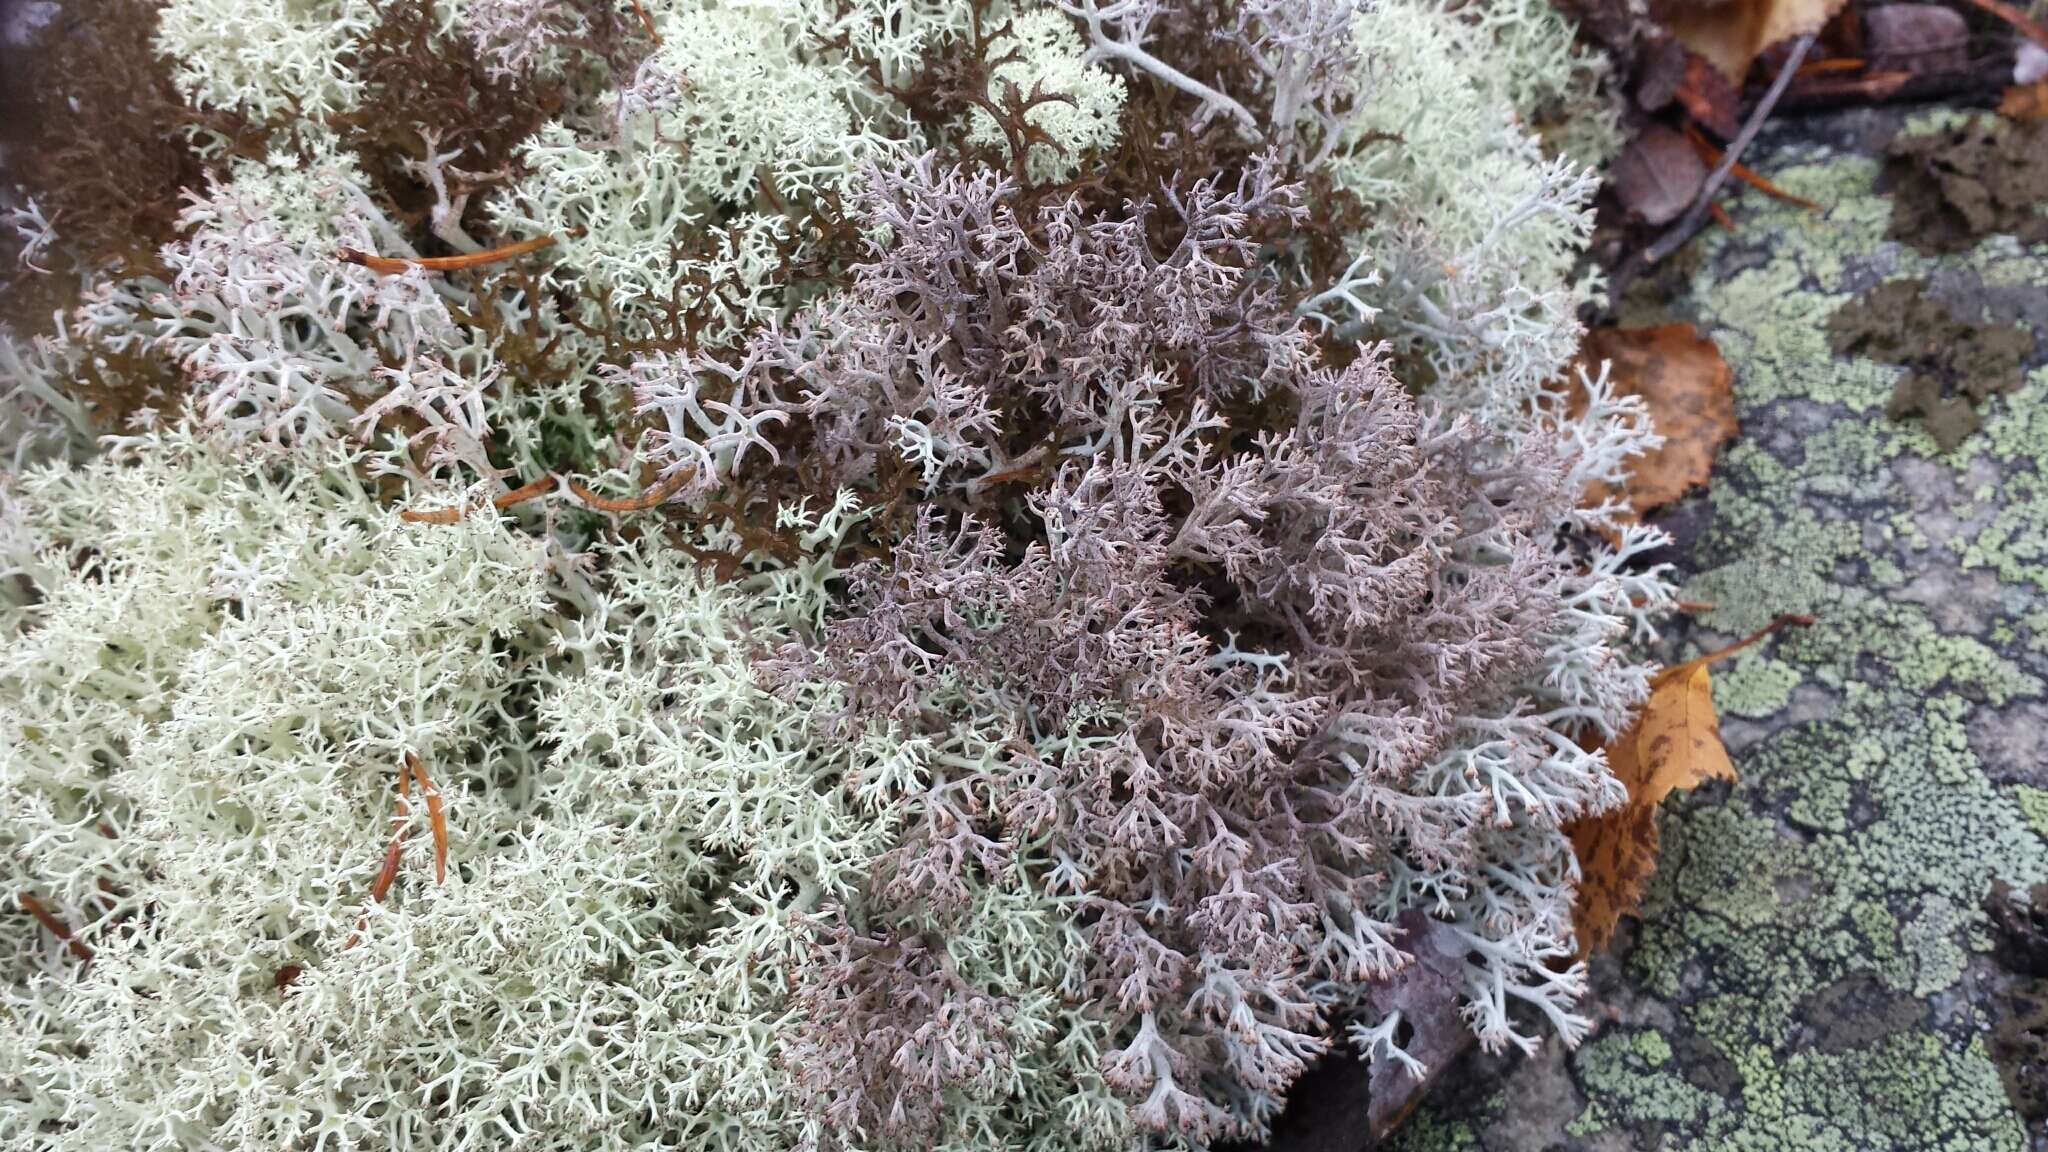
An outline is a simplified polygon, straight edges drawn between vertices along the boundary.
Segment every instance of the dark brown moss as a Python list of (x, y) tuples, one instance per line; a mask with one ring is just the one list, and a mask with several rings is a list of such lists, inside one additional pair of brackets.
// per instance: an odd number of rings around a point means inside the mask
[(1996, 940), (1994, 955), (2000, 970), (1993, 975), (1997, 993), (1991, 1000), (1993, 1016), (1989, 1050), (2015, 1110), (2028, 1122), (2048, 1121), (2048, 885), (2037, 885), (2021, 894), (2002, 882), (1995, 882), (1987, 902)]
[[(106, 0), (91, 5), (67, 6), (31, 45), (12, 51), (6, 61), (7, 182), (38, 206), (58, 234), (59, 251), (47, 257), (60, 270), (71, 260), (121, 276), (161, 271), (157, 250), (175, 236), (182, 191), (200, 182), (204, 168), (190, 143), (195, 133), (212, 132), (232, 139), (246, 127), (229, 117), (199, 114), (184, 104), (152, 46), (159, 6), (151, 0)], [(0, 251), (6, 262), (0, 307), (16, 332), (44, 331), (52, 313), (75, 302), (76, 277), (17, 275), (19, 246)]]
[(2048, 239), (2048, 219), (2036, 207), (2048, 199), (2048, 125), (2015, 123), (1980, 113), (1961, 125), (1939, 132), (1898, 136), (1888, 145), (1885, 178), (1894, 200), (1890, 235), (1930, 254), (1963, 251), (1988, 234), (2011, 233), (2027, 244)]
[[(557, 84), (491, 75), (472, 44), (460, 35), (443, 34), (431, 6), (403, 0), (388, 0), (379, 6), (377, 23), (355, 48), (349, 62), (365, 85), (356, 108), (330, 120), (392, 209), (417, 230), (434, 206), (434, 193), (414, 167), (431, 149), (438, 155), (454, 154), (447, 164), (467, 175), (447, 172), (450, 197), (479, 192), (516, 176), (515, 149), (564, 105), (564, 94)], [(626, 31), (615, 10), (591, 5), (590, 55), (601, 67), (606, 53), (621, 53)], [(473, 195), (462, 222), (466, 229), (481, 226), (481, 195)]]
[(2024, 364), (2034, 349), (2031, 334), (2016, 325), (1992, 322), (1970, 323), (1955, 314), (1947, 304), (1929, 294), (1924, 280), (1904, 279), (1882, 283), (1838, 309), (1827, 323), (1834, 351), (1907, 366), (1912, 369), (1900, 380), (1886, 410), (1893, 419), (1920, 417), (1943, 451), (1952, 450), (1980, 426), (1976, 406), (1993, 394), (2013, 390), (2022, 382)]

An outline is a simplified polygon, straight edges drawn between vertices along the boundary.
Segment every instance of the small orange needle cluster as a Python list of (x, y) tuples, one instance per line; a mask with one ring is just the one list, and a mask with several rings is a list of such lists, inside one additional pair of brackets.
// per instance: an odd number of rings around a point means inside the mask
[[(435, 847), (436, 883), (445, 882), (448, 839), (443, 798), (437, 786), (431, 781), (418, 757), (407, 751), (399, 778), (392, 838), (384, 853), (383, 861), (370, 889), (371, 901), (383, 903), (396, 877), (402, 855), (405, 829), (410, 822), (411, 810), (409, 802), (411, 782), (417, 779), (427, 810)], [(344, 944), (344, 950), (358, 942), (366, 916)]]

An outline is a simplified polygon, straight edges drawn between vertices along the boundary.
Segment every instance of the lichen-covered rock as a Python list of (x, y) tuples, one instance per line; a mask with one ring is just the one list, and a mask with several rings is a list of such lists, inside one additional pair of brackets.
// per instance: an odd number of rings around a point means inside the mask
[[(1736, 206), (1737, 233), (1706, 238), (1688, 255), (1667, 299), (1630, 301), (1633, 319), (1692, 319), (1719, 343), (1731, 366), (1745, 436), (1715, 473), (1683, 595), (1710, 604), (1691, 643), (1706, 648), (1788, 611), (1815, 614), (1818, 623), (1737, 658), (1716, 679), (1726, 736), (1742, 779), (1668, 805), (1661, 860), (1633, 946), (1596, 969), (1596, 996), (1610, 1027), (1575, 1054), (1547, 1054), (1506, 1074), (1506, 1083), (1443, 1101), (1395, 1142), (1400, 1148), (1575, 1149), (1690, 1147), (1767, 1152), (2016, 1152), (2045, 1145), (2027, 1100), (2008, 1095), (2020, 1001), (1995, 993), (1987, 896), (1998, 882), (2022, 888), (2048, 879), (2039, 719), (2048, 671), (2048, 387), (2038, 336), (2048, 329), (2048, 250), (1996, 235), (1938, 259), (1885, 238), (1892, 210), (1873, 150), (1901, 118), (1868, 113), (1774, 127), (1754, 159), (1778, 185), (1824, 204), (1818, 214), (1748, 196)], [(1983, 431), (1946, 450), (1920, 423), (1896, 424), (1881, 414), (1904, 368), (1883, 348), (1830, 348), (1830, 321), (1881, 284), (1915, 277), (1960, 326), (1956, 340), (2009, 325), (2029, 335), (2024, 385), (1982, 400)]]

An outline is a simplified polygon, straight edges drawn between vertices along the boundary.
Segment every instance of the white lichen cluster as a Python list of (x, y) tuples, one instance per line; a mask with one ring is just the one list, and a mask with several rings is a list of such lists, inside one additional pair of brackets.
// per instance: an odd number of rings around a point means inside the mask
[[(1358, 113), (1345, 126), (1345, 145), (1329, 165), (1333, 180), (1369, 205), (1372, 223), (1359, 238), (1354, 293), (1329, 297), (1321, 314), (1387, 340), (1433, 376), (1432, 387), (1494, 417), (1507, 418), (1557, 378), (1579, 343), (1578, 310), (1595, 288), (1574, 270), (1591, 232), (1596, 165), (1611, 147), (1610, 115), (1588, 86), (1599, 70), (1571, 43), (1571, 26), (1542, 0), (1467, 5), (1439, 0), (1381, 0), (1360, 10), (1353, 27), (1362, 56)], [(1532, 121), (1561, 116), (1581, 155), (1547, 149)]]
[(566, 263), (624, 317), (638, 318), (716, 290), (714, 337), (775, 314), (779, 251), (804, 247), (794, 221), (775, 205), (847, 192), (865, 168), (914, 155), (921, 145), (916, 127), (878, 86), (961, 32), (967, 12), (962, 4), (839, 6), (819, 0), (757, 0), (735, 5), (652, 4), (647, 9), (661, 44), (624, 81), (592, 103), (585, 115), (548, 122), (519, 152), (527, 173), (492, 208), (495, 222), (512, 235), (561, 235)]
[[(1597, 68), (1540, 0), (1259, 0), (1228, 12), (1155, 0), (440, 0), (418, 11), (365, 0), (166, 0), (152, 41), (203, 166), (153, 264), (95, 265), (24, 189), (0, 188), (5, 274), (80, 285), (63, 310), (0, 336), (0, 1148), (98, 1149), (1128, 1149), (1260, 1132), (1301, 1070), (1350, 1019), (1373, 1058), (1409, 1060), (1369, 989), (1399, 968), (1401, 917), (1427, 913), (1451, 935), (1467, 1021), (1490, 1047), (1583, 1033), (1570, 909), (1576, 864), (1560, 823), (1619, 797), (1588, 736), (1610, 736), (1644, 694), (1647, 669), (1620, 647), (1670, 602), (1646, 532), (1572, 501), (1655, 439), (1596, 379), (1573, 409), (1555, 387), (1578, 342), (1592, 169), (1608, 137)], [(1064, 719), (945, 713), (1034, 695), (948, 668), (867, 725), (853, 675), (814, 659), (914, 524), (1030, 521), (1089, 563), (1131, 563), (1079, 469), (1156, 471), (1207, 495), (1218, 540), (1310, 531), (1287, 499), (1388, 508), (1361, 446), (1263, 430), (1240, 457), (1219, 430), (1320, 371), (1314, 341), (1388, 340), (1353, 380), (1418, 385), (1426, 410), (1400, 427), (1446, 503), (1537, 469), (1526, 510), (1477, 495), (1416, 539), (1392, 529), (1329, 545), (1304, 584), (1380, 581), (1450, 605), (1482, 583), (1506, 602), (1540, 585), (1551, 608), (1410, 622), (1410, 603), (1352, 607), (1442, 664), (1409, 677), (1353, 652), (1356, 677), (1432, 703), (1406, 712), (1361, 688), (1321, 733), (1284, 637), (1218, 637), (1149, 606), (1070, 630), (1101, 670)], [(1272, 766), (1275, 822), (1294, 755), (1347, 769), (1309, 791), (1357, 820), (1296, 862), (1325, 903), (1278, 912), (1229, 879), (1192, 911), (1106, 890), (1120, 865), (1069, 858), (1030, 775), (1156, 739), (1113, 729), (1128, 715), (1169, 730), (1215, 722)], [(1133, 681), (1096, 635), (1143, 624), (1166, 636), (1154, 665), (1217, 678), (1221, 720), (1115, 694)], [(1320, 227), (1307, 183), (1356, 201), (1348, 271), (1307, 284), (1273, 223)], [(1268, 913), (1286, 947), (1319, 953), (1284, 997), (1201, 937)], [(412, 51), (465, 54), (464, 94), (390, 109)], [(1103, 430), (1026, 435), (1060, 379)], [(1136, 926), (1178, 916), (1197, 972), (1180, 985)], [(1105, 923), (1135, 908), (1115, 944), (1140, 957), (1123, 993), (1102, 991)], [(1189, 568), (1237, 563), (1199, 524), (1157, 550)], [(967, 607), (932, 626), (946, 638), (1030, 623)], [(1095, 820), (1109, 826), (1136, 770), (1106, 769)], [(1227, 1025), (1162, 1038), (1154, 1021), (1209, 1011)], [(912, 852), (923, 840), (983, 845), (942, 867)], [(1239, 795), (1215, 786), (1219, 871)], [(1149, 572), (1170, 600), (1201, 601), (1165, 559)], [(1178, 172), (1162, 157), (1229, 154), (1229, 172)], [(1259, 471), (1266, 450), (1318, 481), (1301, 489)], [(852, 1044), (832, 1034), (840, 1010), (883, 1022)], [(1103, 1007), (1158, 984), (1187, 1005)], [(1284, 601), (1294, 576), (1230, 570)], [(367, 133), (364, 108), (418, 121)], [(946, 915), (898, 936), (922, 900)], [(1274, 489), (1273, 512), (1225, 496)]]
[[(93, 464), (21, 475), (6, 507), (7, 635), (0, 671), (0, 852), (8, 892), (29, 893), (69, 924), (103, 923), (88, 967), (25, 915), (0, 919), (0, 1145), (19, 1148), (636, 1148), (672, 1136), (699, 1147), (785, 1147), (802, 1132), (772, 1057), (796, 914), (850, 892), (894, 818), (839, 785), (880, 768), (888, 750), (816, 745), (805, 719), (816, 692), (774, 697), (756, 685), (745, 651), (823, 609), (821, 573), (778, 572), (739, 587), (713, 582), (671, 549), (605, 545), (601, 584), (509, 523), (402, 524), (334, 454), (325, 470), (255, 468), (180, 430), (114, 445)], [(446, 806), (447, 878), (438, 880), (424, 796), (397, 789), (407, 755), (417, 756)], [(393, 839), (404, 854), (384, 902), (370, 893)], [(843, 509), (809, 526), (830, 538)]]
[[(1008, 31), (995, 39), (990, 56), (1000, 62), (991, 67), (987, 95), (996, 105), (1045, 98), (1025, 113), (1025, 120), (1051, 140), (1030, 148), (1027, 168), (1033, 179), (1051, 184), (1074, 175), (1089, 157), (1115, 145), (1119, 132), (1118, 114), (1125, 99), (1124, 79), (1087, 62), (1083, 40), (1070, 19), (1050, 9), (1020, 12), (1010, 22)], [(974, 109), (969, 142), (992, 148), (1005, 144), (1002, 132), (988, 111)]]
[(360, 81), (348, 64), (348, 56), (375, 21), (375, 6), (355, 0), (168, 0), (161, 12), (157, 39), (179, 89), (196, 107), (271, 119), (288, 114), (315, 118), (351, 109), (359, 95)]

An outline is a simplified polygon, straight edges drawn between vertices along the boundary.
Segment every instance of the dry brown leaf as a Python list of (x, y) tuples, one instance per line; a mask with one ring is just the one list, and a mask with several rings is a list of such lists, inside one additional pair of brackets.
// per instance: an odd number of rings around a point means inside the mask
[(1729, 0), (1716, 4), (1683, 3), (1670, 5), (1663, 23), (1685, 47), (1705, 58), (1739, 86), (1756, 56), (1777, 43), (1820, 30), (1847, 0)]
[(1635, 912), (1656, 866), (1659, 844), (1657, 813), (1660, 803), (1674, 791), (1690, 790), (1711, 779), (1735, 780), (1737, 775), (1720, 737), (1708, 667), (1787, 625), (1811, 624), (1811, 616), (1780, 616), (1766, 628), (1729, 647), (1660, 671), (1652, 680), (1650, 695), (1633, 725), (1606, 749), (1610, 768), (1627, 789), (1628, 801), (1613, 811), (1576, 822), (1569, 829), (1581, 871), (1573, 917), (1582, 955), (1588, 955), (1606, 945), (1621, 917)]
[[(1714, 344), (1689, 323), (1636, 329), (1606, 328), (1590, 330), (1581, 346), (1580, 361), (1590, 375), (1602, 361), (1611, 362), (1610, 379), (1617, 394), (1641, 397), (1664, 444), (1633, 462), (1622, 495), (1638, 516), (1681, 498), (1689, 489), (1707, 483), (1720, 446), (1735, 437), (1738, 427), (1732, 392), (1732, 372)], [(1596, 502), (1613, 493), (1596, 489), (1588, 498)]]
[(2048, 79), (2024, 85), (2015, 85), (2007, 88), (1997, 110), (2000, 115), (2015, 121), (2048, 121)]
[(1678, 218), (1696, 198), (1708, 176), (1708, 168), (1678, 131), (1654, 122), (1644, 126), (1610, 167), (1609, 180), (1619, 201), (1632, 214), (1649, 225), (1662, 225)]

